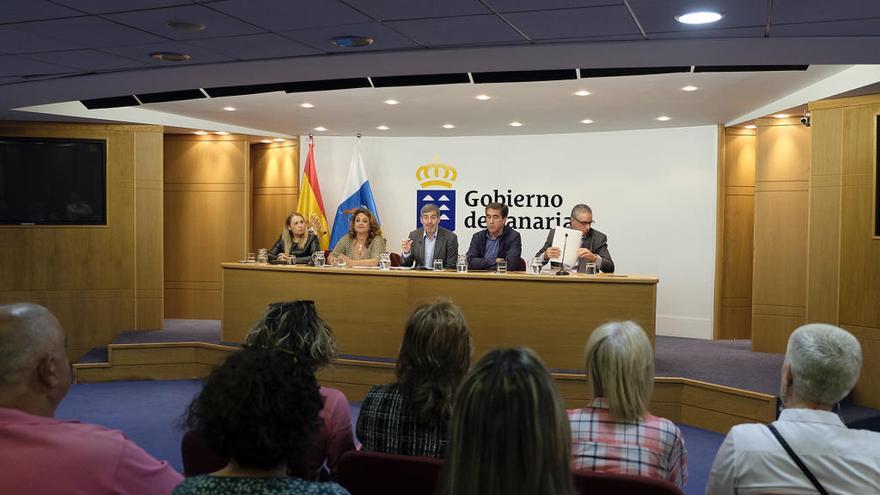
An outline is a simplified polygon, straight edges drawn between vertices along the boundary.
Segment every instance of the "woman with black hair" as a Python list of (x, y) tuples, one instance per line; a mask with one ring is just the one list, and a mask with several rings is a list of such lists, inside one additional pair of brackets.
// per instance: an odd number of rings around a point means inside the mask
[(319, 483), (288, 476), (289, 468), (297, 463), (304, 449), (318, 430), (322, 401), (313, 368), (303, 365), (297, 357), (283, 349), (247, 348), (232, 355), (207, 378), (201, 392), (188, 407), (185, 422), (188, 429), (200, 432), (210, 447), (219, 454), (230, 457), (228, 464), (218, 472), (188, 478), (175, 489), (174, 495), (224, 495), (241, 494), (282, 495), (347, 495), (347, 491), (335, 483)]

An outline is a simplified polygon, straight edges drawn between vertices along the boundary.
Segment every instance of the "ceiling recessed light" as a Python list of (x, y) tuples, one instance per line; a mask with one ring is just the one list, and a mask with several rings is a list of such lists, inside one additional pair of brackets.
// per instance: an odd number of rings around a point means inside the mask
[(343, 48), (356, 48), (371, 45), (374, 41), (372, 38), (361, 36), (346, 35), (332, 38), (331, 43), (335, 46)]
[(746, 125), (745, 128), (750, 129), (756, 129), (757, 127), (756, 125), (752, 124), (748, 125)]
[(229, 135), (229, 132), (223, 131), (219, 131), (215, 132), (216, 135), (220, 135), (222, 136)]
[(227, 107), (223, 107), (223, 110), (231, 112), (238, 110), (234, 107), (230, 106), (225, 106)]
[(314, 108), (314, 105), (310, 103), (306, 102), (299, 105), (302, 107), (307, 109)]
[(209, 133), (206, 131), (198, 130), (200, 131), (195, 131), (194, 134), (199, 135), (206, 135)]
[(393, 99), (388, 99), (390, 100), (385, 100), (385, 103), (389, 105), (396, 105), (399, 103), (398, 101)]
[(681, 88), (682, 91), (690, 92), (698, 90), (699, 88), (695, 86), (691, 85), (688, 85)]
[(675, 17), (676, 20), (681, 23), (695, 25), (712, 23), (718, 21), (723, 17), (720, 13), (708, 11), (699, 11), (697, 12), (691, 12)]
[(590, 124), (594, 122), (592, 119), (585, 119), (580, 121), (583, 124)]
[(442, 127), (446, 129), (452, 129), (456, 127), (452, 124), (447, 124), (449, 123), (445, 124)]
[(270, 144), (274, 141), (270, 139), (264, 139), (260, 141), (263, 143)]
[(274, 138), (273, 141), (276, 142), (283, 142), (286, 140), (283, 138)]
[(157, 60), (169, 62), (181, 62), (188, 61), (192, 58), (189, 54), (170, 52), (155, 52), (148, 55), (153, 58)]
[(591, 94), (592, 93), (586, 90), (580, 90), (574, 93), (577, 96), (587, 96)]
[(782, 119), (790, 117), (789, 116), (789, 114), (781, 113), (777, 114), (774, 114), (773, 117), (778, 119)]
[(322, 126), (318, 126), (318, 127), (313, 128), (314, 131), (323, 132), (328, 130), (328, 129)]
[(479, 100), (484, 101), (491, 99), (491, 96), (484, 94), (479, 94), (481, 95), (477, 95), (475, 98)]
[(523, 126), (522, 122), (514, 121), (512, 123), (511, 121), (508, 125), (512, 127), (519, 127)]
[(671, 118), (667, 116), (663, 115), (656, 118), (658, 119), (655, 120), (662, 121), (667, 121), (671, 120)]
[(376, 129), (384, 131), (391, 129), (388, 126), (384, 125), (379, 125), (381, 126), (377, 126)]
[(205, 30), (205, 25), (199, 23), (184, 21), (176, 21), (172, 20), (167, 22), (166, 25), (168, 27), (176, 30), (193, 33), (198, 32)]

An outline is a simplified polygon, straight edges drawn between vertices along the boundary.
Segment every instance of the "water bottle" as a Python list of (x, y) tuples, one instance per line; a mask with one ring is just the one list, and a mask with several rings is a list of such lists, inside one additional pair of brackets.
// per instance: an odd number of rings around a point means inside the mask
[(380, 270), (389, 270), (391, 266), (390, 257), (389, 253), (385, 252), (380, 254), (379, 261), (379, 266)]

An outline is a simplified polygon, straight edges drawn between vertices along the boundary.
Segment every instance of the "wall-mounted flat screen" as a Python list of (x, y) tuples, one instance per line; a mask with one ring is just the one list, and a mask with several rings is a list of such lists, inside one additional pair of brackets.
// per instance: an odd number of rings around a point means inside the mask
[(13, 225), (106, 225), (106, 140), (5, 137), (0, 137), (0, 224)]

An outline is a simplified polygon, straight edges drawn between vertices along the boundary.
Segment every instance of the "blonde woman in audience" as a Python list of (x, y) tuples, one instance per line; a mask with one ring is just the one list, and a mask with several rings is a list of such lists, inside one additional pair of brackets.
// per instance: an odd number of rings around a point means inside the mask
[(555, 383), (536, 354), (528, 348), (495, 349), (480, 360), (462, 384), (457, 397), (450, 427), (450, 443), (441, 478), (440, 495), (571, 495), (573, 491), (570, 469), (569, 430), (564, 407)]
[(396, 367), (396, 383), (374, 386), (363, 401), (358, 419), (357, 432), (365, 450), (394, 454), (433, 457), (443, 457), (447, 443), (447, 429), (457, 388), (469, 368), (472, 351), (471, 335), (467, 324), (458, 307), (448, 301), (443, 300), (417, 308), (408, 320)]
[(378, 266), (380, 255), (386, 251), (386, 241), (382, 235), (382, 231), (375, 216), (368, 208), (360, 207), (353, 210), (351, 218), (349, 232), (339, 240), (331, 252), (329, 262), (334, 265), (340, 258), (345, 261), (347, 266)]
[(607, 323), (597, 328), (588, 339), (585, 350), (586, 369), (593, 398), (585, 408), (568, 411), (572, 434), (572, 464), (573, 468), (612, 473), (637, 475), (667, 480), (682, 488), (687, 480), (686, 452), (682, 435), (677, 426), (669, 420), (651, 415), (648, 408), (654, 381), (654, 367), (653, 348), (642, 328), (632, 321)]
[(269, 262), (275, 264), (287, 263), (292, 264), (306, 264), (311, 261), (313, 253), (319, 249), (319, 242), (318, 237), (307, 229), (305, 217), (300, 213), (294, 212), (287, 215), (282, 232), (275, 244), (268, 252)]

